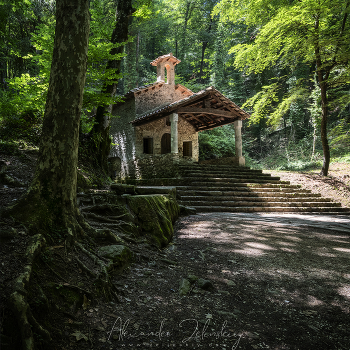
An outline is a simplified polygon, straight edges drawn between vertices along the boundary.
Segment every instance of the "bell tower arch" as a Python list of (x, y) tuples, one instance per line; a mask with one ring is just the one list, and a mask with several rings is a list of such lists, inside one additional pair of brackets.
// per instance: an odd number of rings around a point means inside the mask
[[(171, 53), (159, 57), (150, 63), (152, 64), (150, 65), (158, 67), (157, 68), (157, 82), (163, 81), (165, 83), (169, 85), (175, 85), (175, 66), (182, 61), (179, 60)], [(166, 72), (166, 80), (165, 77), (165, 70)]]

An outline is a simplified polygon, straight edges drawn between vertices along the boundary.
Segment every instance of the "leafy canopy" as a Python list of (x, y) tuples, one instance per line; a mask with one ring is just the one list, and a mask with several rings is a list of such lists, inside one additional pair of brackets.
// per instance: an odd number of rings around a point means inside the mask
[[(263, 87), (262, 91), (246, 102), (246, 106), (253, 108), (252, 121), (257, 122), (265, 113), (274, 111), (270, 116), (270, 124), (278, 123), (293, 101), (297, 100), (307, 93), (305, 89), (308, 81), (300, 81), (287, 91), (279, 105), (277, 93), (281, 86), (300, 63), (315, 64), (318, 54), (322, 65), (319, 69), (331, 72), (326, 83), (332, 88), (350, 83), (350, 71), (349, 66), (350, 52), (349, 48), (350, 36), (350, 29), (347, 16), (349, 10), (349, 1), (339, 0), (293, 0), (259, 0), (255, 1), (245, 0), (223, 0), (215, 7), (215, 14), (221, 13), (221, 21), (243, 22), (249, 28), (254, 28), (255, 35), (251, 37), (249, 42), (237, 44), (230, 49), (230, 53), (235, 55), (235, 67), (248, 73), (258, 74), (275, 66), (279, 70), (285, 69), (289, 72), (289, 76), (279, 77), (271, 84)], [(339, 101), (347, 99), (339, 95)]]

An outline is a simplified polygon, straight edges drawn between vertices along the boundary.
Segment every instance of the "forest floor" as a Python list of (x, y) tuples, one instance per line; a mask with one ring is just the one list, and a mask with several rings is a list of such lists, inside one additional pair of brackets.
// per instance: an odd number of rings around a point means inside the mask
[[(237, 349), (348, 349), (350, 342), (350, 276), (349, 271), (350, 237), (350, 215), (247, 214), (209, 213), (183, 217), (176, 221), (173, 243), (163, 250), (156, 250), (146, 244), (129, 246), (143, 252), (141, 257), (121, 274), (112, 275), (111, 280), (119, 291), (119, 300), (110, 302), (96, 298), (64, 313), (54, 310), (55, 328), (51, 350), (88, 349), (105, 350), (134, 349), (218, 349), (222, 350)], [(21, 260), (29, 236), (19, 230), (20, 235), (5, 244), (1, 243), (0, 264), (0, 314), (2, 342), (12, 344), (8, 332), (10, 326), (15, 327), (4, 302), (10, 282), (20, 270)], [(339, 172), (331, 166), (330, 177), (324, 178), (314, 173), (278, 172), (280, 177), (300, 184), (346, 205), (350, 197), (349, 180), (350, 164), (338, 164)], [(32, 152), (23, 152), (18, 156), (0, 155), (7, 164), (7, 174), (19, 181), (29, 182), (33, 174), (36, 154)], [(65, 271), (63, 262), (71, 259), (64, 246), (49, 247), (61, 260), (60, 276), (69, 283), (88, 282), (88, 276), (78, 268)], [(25, 191), (25, 187), (2, 186), (0, 208), (14, 202)], [(38, 280), (51, 279), (59, 286), (66, 284), (48, 270), (45, 275), (34, 277)], [(179, 295), (179, 284), (186, 285), (186, 279), (189, 287), (186, 295)], [(35, 311), (35, 304), (31, 304), (34, 314), (41, 315)], [(2, 349), (16, 349), (11, 345)]]

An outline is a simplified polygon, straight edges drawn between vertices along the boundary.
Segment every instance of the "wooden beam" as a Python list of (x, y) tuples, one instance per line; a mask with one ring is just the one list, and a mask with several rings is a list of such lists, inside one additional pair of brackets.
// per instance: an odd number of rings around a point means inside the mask
[(197, 127), (197, 129), (198, 131), (210, 129), (225, 125), (232, 123), (232, 121), (229, 121), (225, 120), (227, 121), (222, 121), (215, 124), (214, 126), (210, 125), (211, 126), (207, 125), (202, 125)]
[(205, 108), (187, 107), (182, 107), (184, 108), (179, 108), (177, 111), (177, 113), (197, 114), (209, 114), (231, 118), (235, 118), (238, 116), (235, 116), (232, 112), (224, 111), (219, 109), (209, 108)]

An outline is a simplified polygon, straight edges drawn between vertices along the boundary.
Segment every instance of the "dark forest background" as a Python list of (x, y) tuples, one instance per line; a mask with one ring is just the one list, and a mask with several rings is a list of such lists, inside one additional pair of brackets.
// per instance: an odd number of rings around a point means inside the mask
[[(331, 161), (350, 162), (350, 81), (349, 74), (350, 44), (349, 1), (323, 1), (317, 8), (315, 0), (296, 1), (202, 0), (174, 0), (134, 1), (135, 11), (129, 22), (129, 40), (124, 43), (123, 54), (111, 56), (111, 49), (117, 45), (110, 42), (116, 18), (117, 1), (103, 0), (90, 0), (91, 22), (87, 76), (81, 120), (81, 133), (89, 133), (95, 122), (93, 115), (97, 105), (115, 102), (127, 91), (156, 81), (156, 70), (149, 63), (157, 57), (171, 52), (182, 61), (176, 68), (176, 82), (185, 85), (195, 93), (211, 85), (252, 115), (250, 120), (243, 123), (243, 151), (248, 165), (258, 168), (302, 170), (321, 167), (324, 154), (321, 137), (322, 104), (320, 70), (327, 85), (327, 138), (330, 148)], [(7, 151), (21, 147), (37, 147), (40, 136), (50, 72), (55, 26), (55, 0), (10, 0), (0, 5), (0, 148)], [(234, 127), (229, 125), (200, 133), (200, 159), (234, 156)], [(101, 92), (102, 86), (112, 72), (106, 69), (106, 63), (112, 59), (121, 59), (121, 72), (118, 76), (117, 94), (111, 98)], [(317, 61), (318, 51), (323, 65)]]

